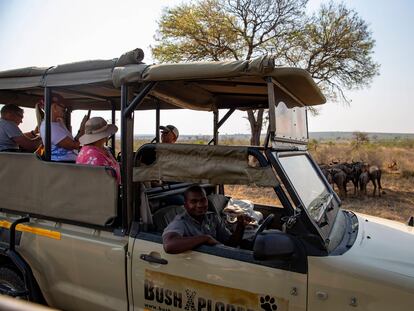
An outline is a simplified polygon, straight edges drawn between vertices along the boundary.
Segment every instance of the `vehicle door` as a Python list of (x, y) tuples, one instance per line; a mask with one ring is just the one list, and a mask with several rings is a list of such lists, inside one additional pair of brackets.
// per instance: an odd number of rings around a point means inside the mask
[(139, 232), (133, 240), (131, 264), (130, 269), (134, 310), (233, 310), (237, 311), (248, 310), (280, 311), (291, 310), (306, 310), (307, 284), (306, 267), (300, 267), (298, 271), (293, 271), (287, 262), (273, 261), (259, 261), (254, 259), (252, 251), (223, 246), (202, 246), (193, 251), (189, 251), (179, 254), (168, 254), (164, 251), (160, 234), (145, 232)]

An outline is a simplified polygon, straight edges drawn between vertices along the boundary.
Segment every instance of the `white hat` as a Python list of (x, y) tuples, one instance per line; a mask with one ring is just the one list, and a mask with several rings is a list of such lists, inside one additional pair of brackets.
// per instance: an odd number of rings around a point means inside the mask
[(91, 117), (85, 124), (85, 134), (79, 138), (79, 142), (83, 145), (91, 144), (99, 140), (110, 136), (116, 133), (118, 129), (116, 125), (109, 124), (101, 117)]
[(165, 126), (160, 126), (159, 128), (164, 132), (173, 132), (176, 137), (177, 139), (179, 135), (179, 132), (177, 128), (175, 126), (171, 125), (167, 125)]

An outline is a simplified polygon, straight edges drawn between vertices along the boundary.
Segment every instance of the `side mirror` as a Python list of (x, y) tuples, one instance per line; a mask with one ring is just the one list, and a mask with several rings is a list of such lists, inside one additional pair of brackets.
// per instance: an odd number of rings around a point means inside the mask
[(258, 260), (287, 259), (291, 258), (294, 253), (295, 249), (295, 245), (289, 235), (278, 230), (268, 230), (259, 234), (257, 237), (253, 247), (253, 254), (254, 258)]

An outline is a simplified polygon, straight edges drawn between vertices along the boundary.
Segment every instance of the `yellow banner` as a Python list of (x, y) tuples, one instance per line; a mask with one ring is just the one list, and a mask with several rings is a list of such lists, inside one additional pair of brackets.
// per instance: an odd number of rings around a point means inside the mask
[(288, 311), (288, 300), (273, 296), (269, 294), (260, 294), (249, 292), (244, 290), (215, 285), (199, 281), (150, 270), (145, 270), (145, 284), (144, 292), (145, 310), (170, 311), (176, 310), (195, 311)]

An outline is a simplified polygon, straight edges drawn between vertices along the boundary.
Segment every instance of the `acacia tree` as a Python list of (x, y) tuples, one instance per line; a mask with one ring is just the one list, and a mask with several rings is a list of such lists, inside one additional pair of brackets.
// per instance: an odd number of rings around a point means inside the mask
[(347, 8), (342, 3), (338, 4), (331, 2), (327, 5), (322, 4), (319, 11), (306, 19), (304, 27), (289, 39), (289, 48), (282, 51), (281, 64), (303, 68), (309, 72), (319, 85), (327, 96), (334, 100), (340, 100), (350, 103), (349, 99), (345, 96), (344, 89), (348, 90), (365, 87), (371, 83), (373, 78), (379, 71), (379, 65), (372, 60), (373, 48), (375, 43), (365, 21), (354, 11)]
[(353, 142), (352, 143), (356, 149), (357, 149), (362, 145), (369, 142), (369, 137), (367, 133), (361, 132), (360, 131), (356, 131), (352, 133), (353, 138)]
[[(160, 61), (177, 61), (249, 59), (255, 56), (267, 54), (275, 54), (278, 65), (291, 65), (307, 69), (329, 97), (346, 99), (343, 90), (366, 86), (378, 72), (378, 66), (371, 58), (374, 42), (365, 22), (354, 11), (346, 9), (344, 5), (323, 5), (319, 11), (310, 17), (305, 15), (307, 0), (200, 0), (191, 4), (182, 4), (164, 11), (159, 22), (159, 28), (155, 38), (157, 43), (152, 49), (153, 56)], [(259, 145), (264, 118), (264, 110), (260, 109), (246, 112), (251, 128), (251, 145)]]

